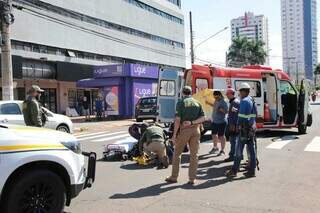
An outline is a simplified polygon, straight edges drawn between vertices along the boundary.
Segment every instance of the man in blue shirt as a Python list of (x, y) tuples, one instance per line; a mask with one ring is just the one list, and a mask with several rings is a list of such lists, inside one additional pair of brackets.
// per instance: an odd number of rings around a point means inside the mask
[(247, 177), (255, 177), (256, 161), (256, 155), (254, 145), (254, 139), (255, 135), (257, 111), (255, 106), (254, 101), (249, 95), (251, 87), (248, 83), (242, 83), (239, 89), (241, 98), (239, 111), (238, 118), (238, 125), (240, 133), (239, 136), (239, 141), (237, 144), (234, 162), (232, 169), (226, 172), (226, 176), (231, 177), (236, 177), (238, 171), (240, 166), (241, 161), (243, 158), (243, 150), (245, 145), (247, 145), (249, 152), (250, 157), (250, 161), (249, 170), (243, 174)]
[(205, 102), (213, 107), (212, 120), (212, 132), (213, 146), (212, 150), (208, 153), (213, 154), (219, 151), (217, 144), (218, 146), (218, 142), (220, 139), (221, 145), (221, 149), (218, 155), (219, 156), (223, 154), (225, 154), (224, 149), (225, 149), (226, 139), (225, 135), (227, 123), (226, 115), (228, 111), (228, 106), (221, 92), (216, 90), (213, 93), (215, 100), (214, 104), (207, 102)]
[(235, 91), (233, 88), (229, 88), (226, 93), (226, 95), (229, 100), (228, 122), (227, 128), (228, 130), (229, 139), (231, 148), (230, 149), (229, 156), (226, 160), (225, 158), (225, 162), (229, 162), (234, 160), (235, 151), (235, 147), (237, 142), (238, 136), (238, 130), (237, 126), (239, 109), (240, 103), (239, 99), (235, 97)]

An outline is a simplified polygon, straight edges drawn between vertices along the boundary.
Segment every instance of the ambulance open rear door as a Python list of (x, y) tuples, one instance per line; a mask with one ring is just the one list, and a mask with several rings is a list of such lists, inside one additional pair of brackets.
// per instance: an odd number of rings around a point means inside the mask
[(183, 77), (183, 69), (171, 68), (161, 68), (159, 72), (158, 95), (158, 101), (157, 99), (158, 105), (158, 112), (157, 121), (161, 123), (170, 123), (174, 121), (176, 110), (176, 105), (178, 100), (180, 96), (181, 87), (183, 83), (182, 81)]

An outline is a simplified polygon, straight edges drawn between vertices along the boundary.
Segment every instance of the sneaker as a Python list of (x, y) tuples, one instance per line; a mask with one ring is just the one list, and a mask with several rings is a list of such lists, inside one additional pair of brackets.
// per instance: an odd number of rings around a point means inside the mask
[(221, 150), (218, 154), (217, 156), (225, 155), (225, 152)]
[(211, 151), (210, 150), (209, 154), (214, 154), (220, 150), (216, 147), (213, 147)]
[(232, 170), (228, 170), (225, 174), (225, 176), (229, 178), (233, 178), (237, 177), (237, 173), (236, 173)]
[(171, 177), (168, 177), (164, 180), (168, 183), (177, 183), (177, 179), (175, 179), (170, 176)]
[(247, 171), (249, 172), (245, 172), (244, 175), (245, 177), (249, 178), (256, 177), (254, 170), (253, 172), (251, 171)]
[(227, 158), (223, 161), (226, 162), (230, 162), (234, 161), (234, 159), (230, 157), (228, 158)]

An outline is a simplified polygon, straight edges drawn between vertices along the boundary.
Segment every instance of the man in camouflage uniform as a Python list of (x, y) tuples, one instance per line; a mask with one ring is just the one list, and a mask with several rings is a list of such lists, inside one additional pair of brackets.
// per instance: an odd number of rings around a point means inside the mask
[(178, 178), (181, 158), (181, 155), (186, 145), (188, 144), (190, 149), (190, 159), (189, 176), (189, 180), (188, 184), (194, 185), (195, 182), (198, 164), (198, 152), (201, 134), (200, 130), (200, 126), (205, 120), (204, 112), (202, 107), (199, 102), (192, 98), (192, 88), (186, 85), (183, 89), (183, 99), (178, 102), (176, 109), (176, 115), (174, 127), (174, 133), (172, 139), (175, 146), (172, 165), (172, 173), (170, 177), (166, 178), (166, 182), (171, 183), (176, 183)]
[(44, 126), (45, 122), (45, 115), (38, 100), (39, 100), (42, 92), (45, 92), (40, 87), (36, 85), (32, 85), (31, 89), (29, 91), (27, 99), (23, 102), (23, 113), (25, 124), (28, 126), (40, 127)]
[(156, 125), (151, 125), (153, 126), (148, 127), (143, 134), (143, 135), (139, 141), (139, 149), (140, 155), (142, 155), (144, 151), (146, 153), (150, 156), (152, 153), (156, 154), (160, 162), (158, 169), (167, 168), (168, 168), (169, 164), (169, 159), (166, 152), (165, 138), (166, 138), (164, 131), (162, 128)]

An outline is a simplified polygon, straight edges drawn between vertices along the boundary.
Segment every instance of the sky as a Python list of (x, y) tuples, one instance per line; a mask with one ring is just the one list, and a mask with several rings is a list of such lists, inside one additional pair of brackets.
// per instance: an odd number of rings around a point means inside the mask
[[(202, 60), (208, 61), (213, 64), (224, 65), (225, 61), (226, 52), (231, 43), (231, 39), (230, 22), (233, 18), (237, 18), (244, 15), (247, 10), (257, 15), (263, 14), (268, 18), (269, 26), (269, 43), (271, 51), (270, 52), (270, 65), (274, 68), (282, 68), (282, 54), (281, 31), (281, 9), (280, 0), (182, 0), (182, 9), (185, 14), (186, 32), (186, 43), (187, 55), (190, 55), (190, 45), (189, 22), (189, 11), (192, 11), (193, 21), (193, 29), (195, 37), (194, 41), (195, 45), (224, 28), (225, 26), (230, 28), (218, 35), (196, 49), (196, 57)], [(187, 61), (191, 61), (189, 57)], [(188, 67), (191, 65), (188, 62)]]

